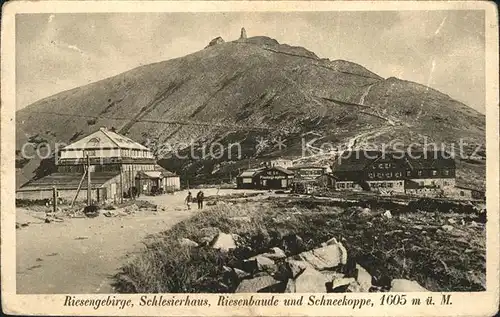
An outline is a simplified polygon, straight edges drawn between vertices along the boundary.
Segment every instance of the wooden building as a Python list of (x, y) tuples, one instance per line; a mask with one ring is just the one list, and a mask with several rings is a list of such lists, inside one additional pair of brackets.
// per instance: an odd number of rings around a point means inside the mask
[(281, 167), (272, 167), (264, 169), (259, 175), (260, 183), (260, 188), (265, 189), (287, 189), (291, 187), (293, 179), (294, 172)]
[(360, 150), (345, 153), (337, 162), (334, 168), (334, 174), (337, 178), (336, 185), (336, 190), (360, 190), (399, 193), (420, 194), (427, 196), (433, 196), (442, 195), (447, 188), (455, 186), (455, 161), (446, 152), (440, 151), (386, 152)]
[(173, 192), (180, 189), (180, 178), (176, 174), (171, 172), (164, 169), (157, 164), (154, 169), (155, 170), (139, 171), (137, 174), (135, 179), (136, 183), (136, 187), (138, 191), (138, 194), (151, 195), (155, 195), (164, 193), (169, 192)]
[(289, 168), (290, 171), (294, 172), (294, 177), (292, 186), (295, 193), (310, 193), (314, 192), (318, 188), (334, 188), (336, 179), (331, 173), (331, 169), (327, 166), (317, 165), (295, 165)]
[(58, 154), (56, 162), (57, 172), (39, 179), (29, 182), (21, 187), (16, 193), (16, 197), (27, 199), (38, 196), (54, 187), (58, 189), (60, 195), (69, 196), (75, 194), (81, 182), (78, 199), (87, 200), (86, 182), (84, 175), (88, 167), (91, 178), (92, 199), (100, 201), (121, 199), (133, 191), (137, 191), (136, 178), (138, 172), (152, 172), (159, 168), (150, 149), (120, 134), (110, 131), (103, 127), (87, 136), (61, 149)]
[(268, 167), (279, 167), (283, 168), (288, 169), (293, 166), (293, 161), (288, 159), (278, 158), (276, 159), (270, 160), (268, 164)]

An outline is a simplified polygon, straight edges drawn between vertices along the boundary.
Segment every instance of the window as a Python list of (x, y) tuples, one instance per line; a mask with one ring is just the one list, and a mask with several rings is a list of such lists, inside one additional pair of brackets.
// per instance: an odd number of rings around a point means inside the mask
[(368, 177), (371, 179), (375, 178), (374, 177), (374, 173), (370, 172), (369, 174), (368, 172)]
[(465, 196), (465, 195), (464, 191), (460, 191), (460, 196), (463, 196), (461, 197)]
[(407, 176), (411, 176), (411, 171), (407, 171), (406, 174)]
[(433, 176), (436, 176), (437, 174), (437, 170), (433, 170), (432, 173)]
[(393, 183), (388, 183), (388, 187), (391, 188), (393, 187)]
[(447, 170), (443, 170), (443, 175), (448, 176), (449, 175), (449, 171)]
[(385, 168), (384, 167), (384, 164), (382, 163), (380, 163), (378, 167), (381, 169)]
[(393, 176), (392, 172), (389, 172), (385, 174), (386, 178), (392, 178), (392, 174)]
[(402, 172), (396, 172), (395, 175), (395, 177), (400, 178), (402, 176), (401, 173)]
[(383, 173), (377, 173), (377, 178), (382, 179), (383, 177)]
[(391, 164), (390, 163), (386, 163), (385, 166), (385, 168), (389, 169), (390, 167), (391, 169)]
[(417, 174), (419, 175), (417, 176), (422, 176), (423, 173), (420, 169)]
[(400, 185), (398, 186), (402, 186), (403, 184), (404, 183), (400, 181), (398, 184)]

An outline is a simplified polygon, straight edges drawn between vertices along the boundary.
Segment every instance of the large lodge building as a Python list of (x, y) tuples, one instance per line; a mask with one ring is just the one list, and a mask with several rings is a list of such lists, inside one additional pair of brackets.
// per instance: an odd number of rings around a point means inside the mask
[(108, 200), (118, 200), (130, 194), (133, 188), (137, 194), (147, 194), (153, 192), (172, 191), (180, 189), (179, 177), (157, 165), (154, 157), (150, 149), (124, 136), (109, 130), (103, 127), (87, 136), (61, 149), (56, 162), (56, 172), (39, 179), (33, 180), (22, 186), (16, 193), (16, 199), (43, 199), (52, 198), (52, 191), (55, 186), (60, 198), (72, 200), (76, 197), (80, 200), (87, 199), (87, 181), (83, 176), (88, 168), (90, 172), (92, 199), (100, 202)]
[(441, 151), (388, 152), (366, 151), (354, 151), (346, 153), (338, 159), (334, 168), (334, 173), (337, 178), (336, 185), (336, 190), (350, 190), (354, 189), (414, 194), (432, 193), (436, 194), (443, 193), (455, 186), (455, 159), (445, 152)]

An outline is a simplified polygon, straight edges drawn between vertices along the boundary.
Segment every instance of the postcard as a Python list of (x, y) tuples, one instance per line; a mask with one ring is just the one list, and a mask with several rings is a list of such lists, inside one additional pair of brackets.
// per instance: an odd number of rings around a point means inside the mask
[(3, 312), (10, 315), (120, 316), (491, 316), (499, 311), (499, 90), (498, 11), (493, 3), (482, 1), (75, 1), (13, 1), (3, 5), (1, 40), (1, 283)]

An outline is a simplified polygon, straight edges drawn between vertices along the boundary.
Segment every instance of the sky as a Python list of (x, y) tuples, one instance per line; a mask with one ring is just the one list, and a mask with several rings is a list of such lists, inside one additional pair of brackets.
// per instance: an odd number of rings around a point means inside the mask
[(291, 12), (166, 13), (92, 13), (20, 14), (16, 16), (16, 88), (17, 110), (38, 100), (63, 91), (115, 75), (139, 66), (183, 56), (202, 49), (215, 37), (220, 36), (226, 41), (239, 39), (241, 27), (245, 27), (248, 37), (264, 35), (290, 45), (305, 47), (322, 58), (346, 60), (357, 63), (385, 78), (392, 77), (413, 81), (432, 87), (481, 112), (485, 113), (485, 64), (484, 11), (463, 11), (457, 11)]

